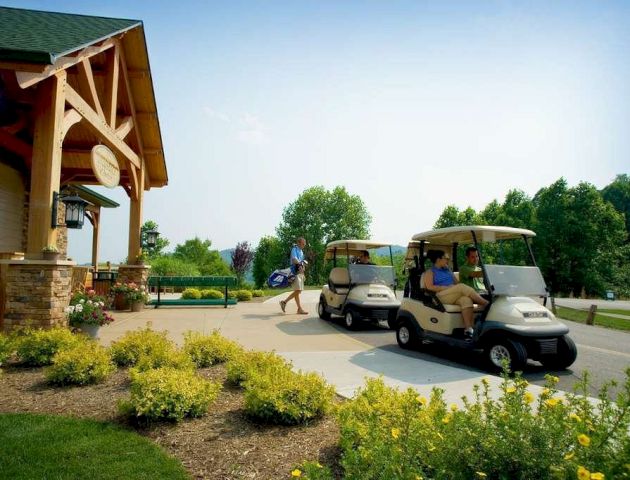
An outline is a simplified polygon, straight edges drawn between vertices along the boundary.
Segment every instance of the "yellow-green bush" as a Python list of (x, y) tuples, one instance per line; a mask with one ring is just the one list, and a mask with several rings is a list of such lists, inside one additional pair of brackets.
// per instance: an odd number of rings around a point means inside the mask
[(227, 362), (227, 378), (228, 382), (234, 385), (241, 386), (250, 378), (254, 375), (268, 371), (282, 368), (290, 371), (292, 367), (290, 362), (273, 352), (243, 351), (238, 355), (235, 356)]
[(323, 416), (331, 407), (334, 394), (334, 388), (326, 384), (322, 377), (315, 373), (296, 373), (281, 366), (263, 372), (259, 372), (251, 377), (245, 384), (244, 404), (247, 415), (257, 420), (269, 423), (289, 425), (304, 423), (315, 418)]
[(252, 293), (253, 297), (260, 297), (264, 296), (264, 292), (263, 290), (255, 289), (256, 290), (252, 290)]
[(206, 289), (201, 291), (201, 298), (204, 299), (222, 299), (224, 298), (224, 294), (220, 291), (215, 289)]
[(236, 293), (236, 298), (240, 301), (250, 301), (252, 298), (252, 292), (248, 290), (238, 290), (234, 293)]
[(332, 480), (335, 478), (330, 468), (326, 466), (322, 466), (318, 461), (304, 461), (290, 472), (292, 478), (299, 478), (305, 480)]
[[(495, 400), (490, 395), (487, 380), (474, 388), (474, 401), (464, 400), (464, 409), (445, 405), (441, 389), (434, 389), (429, 401), (410, 389), (403, 392), (386, 387), (381, 379), (370, 379), (354, 399), (338, 409), (341, 434), (342, 463), (345, 478), (376, 478), (521, 479), (579, 479), (628, 478), (630, 451), (630, 368), (625, 386), (614, 404), (603, 390), (599, 403), (594, 405), (584, 396), (569, 393), (562, 397), (554, 388), (557, 378), (549, 376), (547, 386), (538, 399), (529, 391), (527, 382), (518, 376), (511, 381), (505, 374), (500, 398)], [(589, 392), (585, 378), (580, 385), (581, 394)]]
[(83, 341), (80, 336), (72, 334), (67, 328), (61, 327), (55, 327), (47, 330), (39, 329), (24, 329), (16, 338), (15, 347), (17, 356), (20, 362), (27, 365), (36, 366), (48, 365), (52, 363), (52, 359), (56, 353), (74, 346)]
[(166, 337), (167, 333), (154, 331), (147, 327), (147, 328), (128, 332), (122, 337), (111, 345), (110, 350), (113, 361), (120, 366), (132, 366), (137, 364), (141, 357), (149, 356), (147, 357), (155, 356), (158, 360), (168, 354), (177, 350), (175, 344)]
[(141, 355), (133, 368), (137, 371), (141, 372), (153, 369), (168, 367), (181, 370), (194, 370), (195, 366), (190, 357), (184, 352), (178, 349), (173, 345), (161, 345), (160, 347), (153, 350), (148, 354)]
[(0, 332), (0, 367), (14, 354), (15, 350), (15, 345), (14, 338), (11, 336)]
[(216, 398), (221, 388), (220, 384), (200, 378), (194, 371), (169, 368), (163, 368), (139, 372), (133, 371), (131, 376), (130, 399), (119, 403), (119, 410), (125, 415), (150, 420), (171, 420), (178, 421), (186, 417), (198, 417), (205, 414), (209, 406)]
[(181, 297), (183, 299), (201, 299), (202, 295), (200, 290), (196, 288), (187, 288), (182, 292)]
[(184, 351), (190, 357), (197, 367), (202, 368), (228, 361), (241, 353), (242, 349), (238, 344), (221, 336), (218, 330), (214, 330), (210, 335), (205, 335), (199, 332), (190, 331), (185, 333), (184, 337), (185, 341), (184, 346)]
[(229, 299), (233, 299), (237, 298), (237, 294), (235, 293), (238, 291), (233, 290), (229, 290), (228, 293), (228, 297)]
[(58, 352), (52, 359), (52, 365), (46, 368), (45, 374), (47, 379), (50, 383), (63, 385), (66, 384), (73, 384), (82, 385), (101, 382), (117, 369), (112, 362), (108, 351), (93, 341), (86, 340), (67, 349)]

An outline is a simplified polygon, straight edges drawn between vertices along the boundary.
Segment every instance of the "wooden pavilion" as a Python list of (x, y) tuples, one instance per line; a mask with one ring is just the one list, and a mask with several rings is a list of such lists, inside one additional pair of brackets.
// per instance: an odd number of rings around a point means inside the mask
[[(92, 192), (80, 186), (101, 184), (111, 187), (121, 186), (130, 198), (128, 253), (128, 265), (120, 267), (119, 278), (143, 282), (147, 276), (147, 267), (135, 263), (141, 252), (141, 230), (144, 191), (167, 185), (168, 179), (142, 21), (47, 12), (0, 7), (0, 321), (5, 328), (28, 321), (45, 326), (64, 323), (63, 309), (69, 299), (72, 262), (65, 260), (67, 236), (62, 222), (55, 221), (53, 212), (58, 211), (59, 220), (63, 220), (64, 208), (58, 196), (68, 189), (90, 202), (88, 217), (94, 226), (93, 261), (97, 261), (100, 210)], [(62, 260), (44, 260), (42, 252), (52, 244), (62, 253)], [(25, 293), (25, 286), (35, 287)]]

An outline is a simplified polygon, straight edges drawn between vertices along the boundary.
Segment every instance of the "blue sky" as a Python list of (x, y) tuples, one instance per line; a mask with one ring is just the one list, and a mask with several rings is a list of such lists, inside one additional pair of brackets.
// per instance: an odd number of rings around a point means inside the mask
[[(154, 219), (173, 246), (195, 235), (211, 239), (215, 248), (230, 248), (243, 239), (256, 244), (261, 236), (273, 234), (285, 207), (307, 187), (343, 185), (363, 199), (373, 217), (372, 237), (403, 244), (416, 232), (429, 229), (447, 204), (480, 209), (495, 198), (502, 200), (509, 189), (518, 187), (530, 195), (562, 176), (572, 185), (584, 180), (603, 188), (619, 173), (629, 172), (630, 126), (630, 4), (621, 2), (522, 2), (286, 1), (174, 2), (156, 1), (37, 1), (1, 2), (7, 6), (137, 19), (144, 22), (170, 182), (168, 187), (146, 192), (145, 219)], [(128, 201), (122, 189), (100, 190), (123, 206), (103, 212), (102, 260), (122, 261), (127, 251)], [(91, 227), (70, 236), (70, 256), (81, 262), (90, 258)]]

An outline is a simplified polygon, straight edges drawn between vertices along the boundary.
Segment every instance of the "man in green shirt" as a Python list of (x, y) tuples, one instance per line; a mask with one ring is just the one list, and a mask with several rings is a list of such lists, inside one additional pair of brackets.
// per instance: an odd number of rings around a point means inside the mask
[(485, 292), (485, 287), (483, 281), (483, 274), (482, 270), (478, 265), (479, 259), (478, 250), (474, 247), (470, 247), (466, 249), (466, 263), (460, 266), (459, 271), (459, 281), (462, 283), (471, 287), (478, 292), (481, 291)]

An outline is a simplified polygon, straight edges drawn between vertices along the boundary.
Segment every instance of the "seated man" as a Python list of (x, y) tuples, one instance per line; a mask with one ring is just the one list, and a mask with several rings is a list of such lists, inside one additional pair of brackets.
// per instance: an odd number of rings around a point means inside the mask
[(483, 281), (483, 270), (478, 266), (479, 258), (478, 249), (474, 247), (470, 247), (465, 250), (466, 256), (466, 261), (459, 269), (459, 280), (460, 282), (473, 288), (476, 292), (487, 293)]
[(362, 250), (364, 251), (361, 251), (358, 258), (356, 262), (357, 264), (374, 265), (370, 260), (370, 256), (368, 251), (366, 250)]

